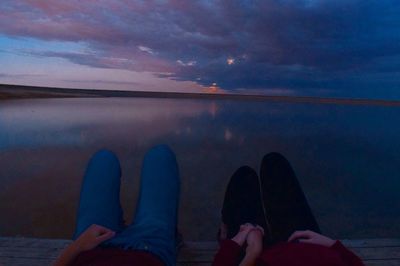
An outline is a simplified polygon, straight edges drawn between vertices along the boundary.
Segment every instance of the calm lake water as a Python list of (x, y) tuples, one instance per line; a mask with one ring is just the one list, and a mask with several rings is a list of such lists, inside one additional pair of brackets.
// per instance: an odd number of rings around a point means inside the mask
[(266, 152), (277, 151), (285, 155), (292, 164), (323, 232), (337, 238), (384, 237), (400, 237), (400, 107), (394, 107), (277, 103), (254, 101), (125, 98), (103, 98), (73, 99), (18, 100), (0, 102), (0, 236), (70, 237), (73, 232), (81, 180), (88, 160), (97, 149), (106, 148), (113, 150), (119, 157), (122, 168), (122, 186), (121, 199), (126, 219), (130, 222), (137, 196), (141, 161), (147, 149), (158, 143), (166, 143), (176, 152), (181, 173), (182, 189), (180, 209), (180, 228), (186, 240), (213, 240), (219, 223), (221, 205), (226, 185), (231, 174), (240, 166), (246, 164), (258, 169), (262, 157)]

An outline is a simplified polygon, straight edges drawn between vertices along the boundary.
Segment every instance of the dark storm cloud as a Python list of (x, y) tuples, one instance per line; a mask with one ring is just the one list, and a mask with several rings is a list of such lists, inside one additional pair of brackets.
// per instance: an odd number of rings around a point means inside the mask
[(118, 68), (157, 73), (160, 77), (194, 81), (206, 86), (215, 82), (224, 89), (243, 89), (284, 88), (294, 90), (300, 94), (304, 91), (328, 89), (339, 95), (346, 95), (358, 90), (373, 93), (378, 89), (392, 91), (399, 89), (400, 25), (400, 2), (395, 0), (371, 1), (342, 0), (336, 1), (289, 0), (241, 1), (230, 0), (210, 1), (80, 1), (48, 1), (27, 0), (23, 1), (3, 1), (0, 5), (0, 31), (7, 36), (24, 36), (47, 40), (78, 41), (87, 43), (90, 53), (68, 53), (42, 52), (41, 56), (53, 56), (65, 58), (73, 62), (98, 67)]

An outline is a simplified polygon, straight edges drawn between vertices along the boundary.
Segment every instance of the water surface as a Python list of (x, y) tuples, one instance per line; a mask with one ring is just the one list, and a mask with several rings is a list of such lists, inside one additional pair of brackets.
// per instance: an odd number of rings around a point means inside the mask
[(180, 210), (180, 229), (187, 240), (213, 240), (220, 217), (220, 209), (225, 188), (231, 174), (240, 166), (246, 164), (258, 170), (261, 158), (266, 152), (277, 151), (285, 155), (292, 164), (323, 232), (337, 238), (386, 237), (400, 237), (400, 155), (400, 108), (392, 107), (281, 103), (253, 101), (169, 99), (129, 98), (76, 98), (70, 99), (45, 99), (4, 101), (0, 103), (0, 211), (0, 236), (70, 237), (73, 231), (81, 181), (87, 161), (96, 150), (106, 148), (114, 151), (120, 159), (123, 172), (121, 198), (127, 222), (131, 221), (137, 197), (141, 161), (147, 149), (156, 144), (163, 143), (170, 145), (177, 155), (182, 181), (182, 190)]

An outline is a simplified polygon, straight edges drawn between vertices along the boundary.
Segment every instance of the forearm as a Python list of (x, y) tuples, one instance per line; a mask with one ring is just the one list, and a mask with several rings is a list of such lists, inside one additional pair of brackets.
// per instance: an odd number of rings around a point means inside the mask
[(251, 231), (247, 237), (247, 241), (246, 254), (245, 256), (239, 265), (240, 266), (255, 266), (257, 258), (259, 257), (262, 251), (263, 247), (262, 240), (263, 236), (263, 232), (259, 229), (256, 229)]
[(344, 246), (343, 245), (340, 241), (336, 241), (334, 245), (331, 248), (335, 249), (340, 254), (342, 258), (348, 265), (355, 266), (364, 266), (364, 264), (360, 258)]
[(261, 250), (259, 246), (257, 245), (258, 246), (249, 245), (246, 249), (246, 254), (245, 256), (239, 265), (240, 266), (254, 266), (256, 263), (256, 261), (259, 256), (261, 252)]
[(90, 250), (96, 247), (100, 244), (109, 239), (115, 236), (115, 232), (105, 227), (95, 224), (90, 225), (83, 233), (62, 252), (58, 258), (54, 263), (53, 266), (67, 266), (71, 265), (76, 258), (81, 252)]
[(241, 247), (235, 242), (231, 240), (226, 240), (221, 243), (221, 246), (214, 258), (213, 264), (211, 265), (216, 266), (237, 266), (239, 262), (240, 253)]
[(245, 257), (243, 259), (239, 265), (240, 266), (254, 266), (256, 262), (257, 257), (252, 255), (250, 255), (246, 253)]
[(71, 265), (71, 264), (80, 253), (81, 252), (74, 242), (72, 243), (64, 249), (60, 255), (54, 263), (53, 266), (66, 266)]

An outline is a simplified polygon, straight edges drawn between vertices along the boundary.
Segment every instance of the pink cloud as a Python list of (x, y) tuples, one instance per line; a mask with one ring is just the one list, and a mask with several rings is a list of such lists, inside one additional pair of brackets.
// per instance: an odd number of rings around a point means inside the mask
[[(314, 1), (311, 6), (308, 1), (240, 1), (122, 0), (118, 1), (104, 0), (74, 0), (66, 1), (46, 0), (1, 0), (0, 5), (0, 33), (7, 36), (26, 37), (52, 41), (78, 41), (86, 45), (87, 50), (74, 52), (30, 51), (32, 55), (64, 58), (78, 64), (102, 68), (121, 68), (126, 70), (151, 72), (160, 77), (182, 81), (192, 81), (208, 88), (215, 81), (221, 88), (233, 90), (240, 88), (261, 89), (268, 88), (281, 93), (277, 88), (305, 91), (309, 88), (317, 89), (324, 88), (343, 90), (351, 87), (376, 89), (384, 81), (387, 87), (394, 89), (398, 88), (395, 63), (400, 51), (397, 44), (399, 39), (396, 12), (399, 6), (388, 0), (374, 1), (360, 6), (357, 1)], [(235, 64), (227, 65), (227, 58), (235, 58)]]
[[(13, 36), (24, 36), (50, 40), (73, 41), (99, 41), (120, 40), (124, 38), (123, 34), (115, 28), (108, 26), (105, 22), (104, 24), (99, 21), (93, 21), (82, 19), (75, 19), (76, 11), (83, 12), (75, 7), (70, 7), (66, 5), (60, 5), (57, 9), (57, 5), (53, 6), (44, 1), (36, 1), (28, 0), (28, 2), (35, 2), (36, 6), (25, 6), (25, 8), (15, 10), (11, 10), (4, 9), (0, 10), (0, 31), (1, 31)], [(75, 14), (72, 16), (68, 15)]]
[(30, 7), (38, 9), (42, 11), (48, 15), (51, 16), (69, 13), (74, 12), (81, 11), (82, 6), (80, 3), (81, 1), (53, 1), (31, 0), (25, 0), (26, 5), (29, 5)]

